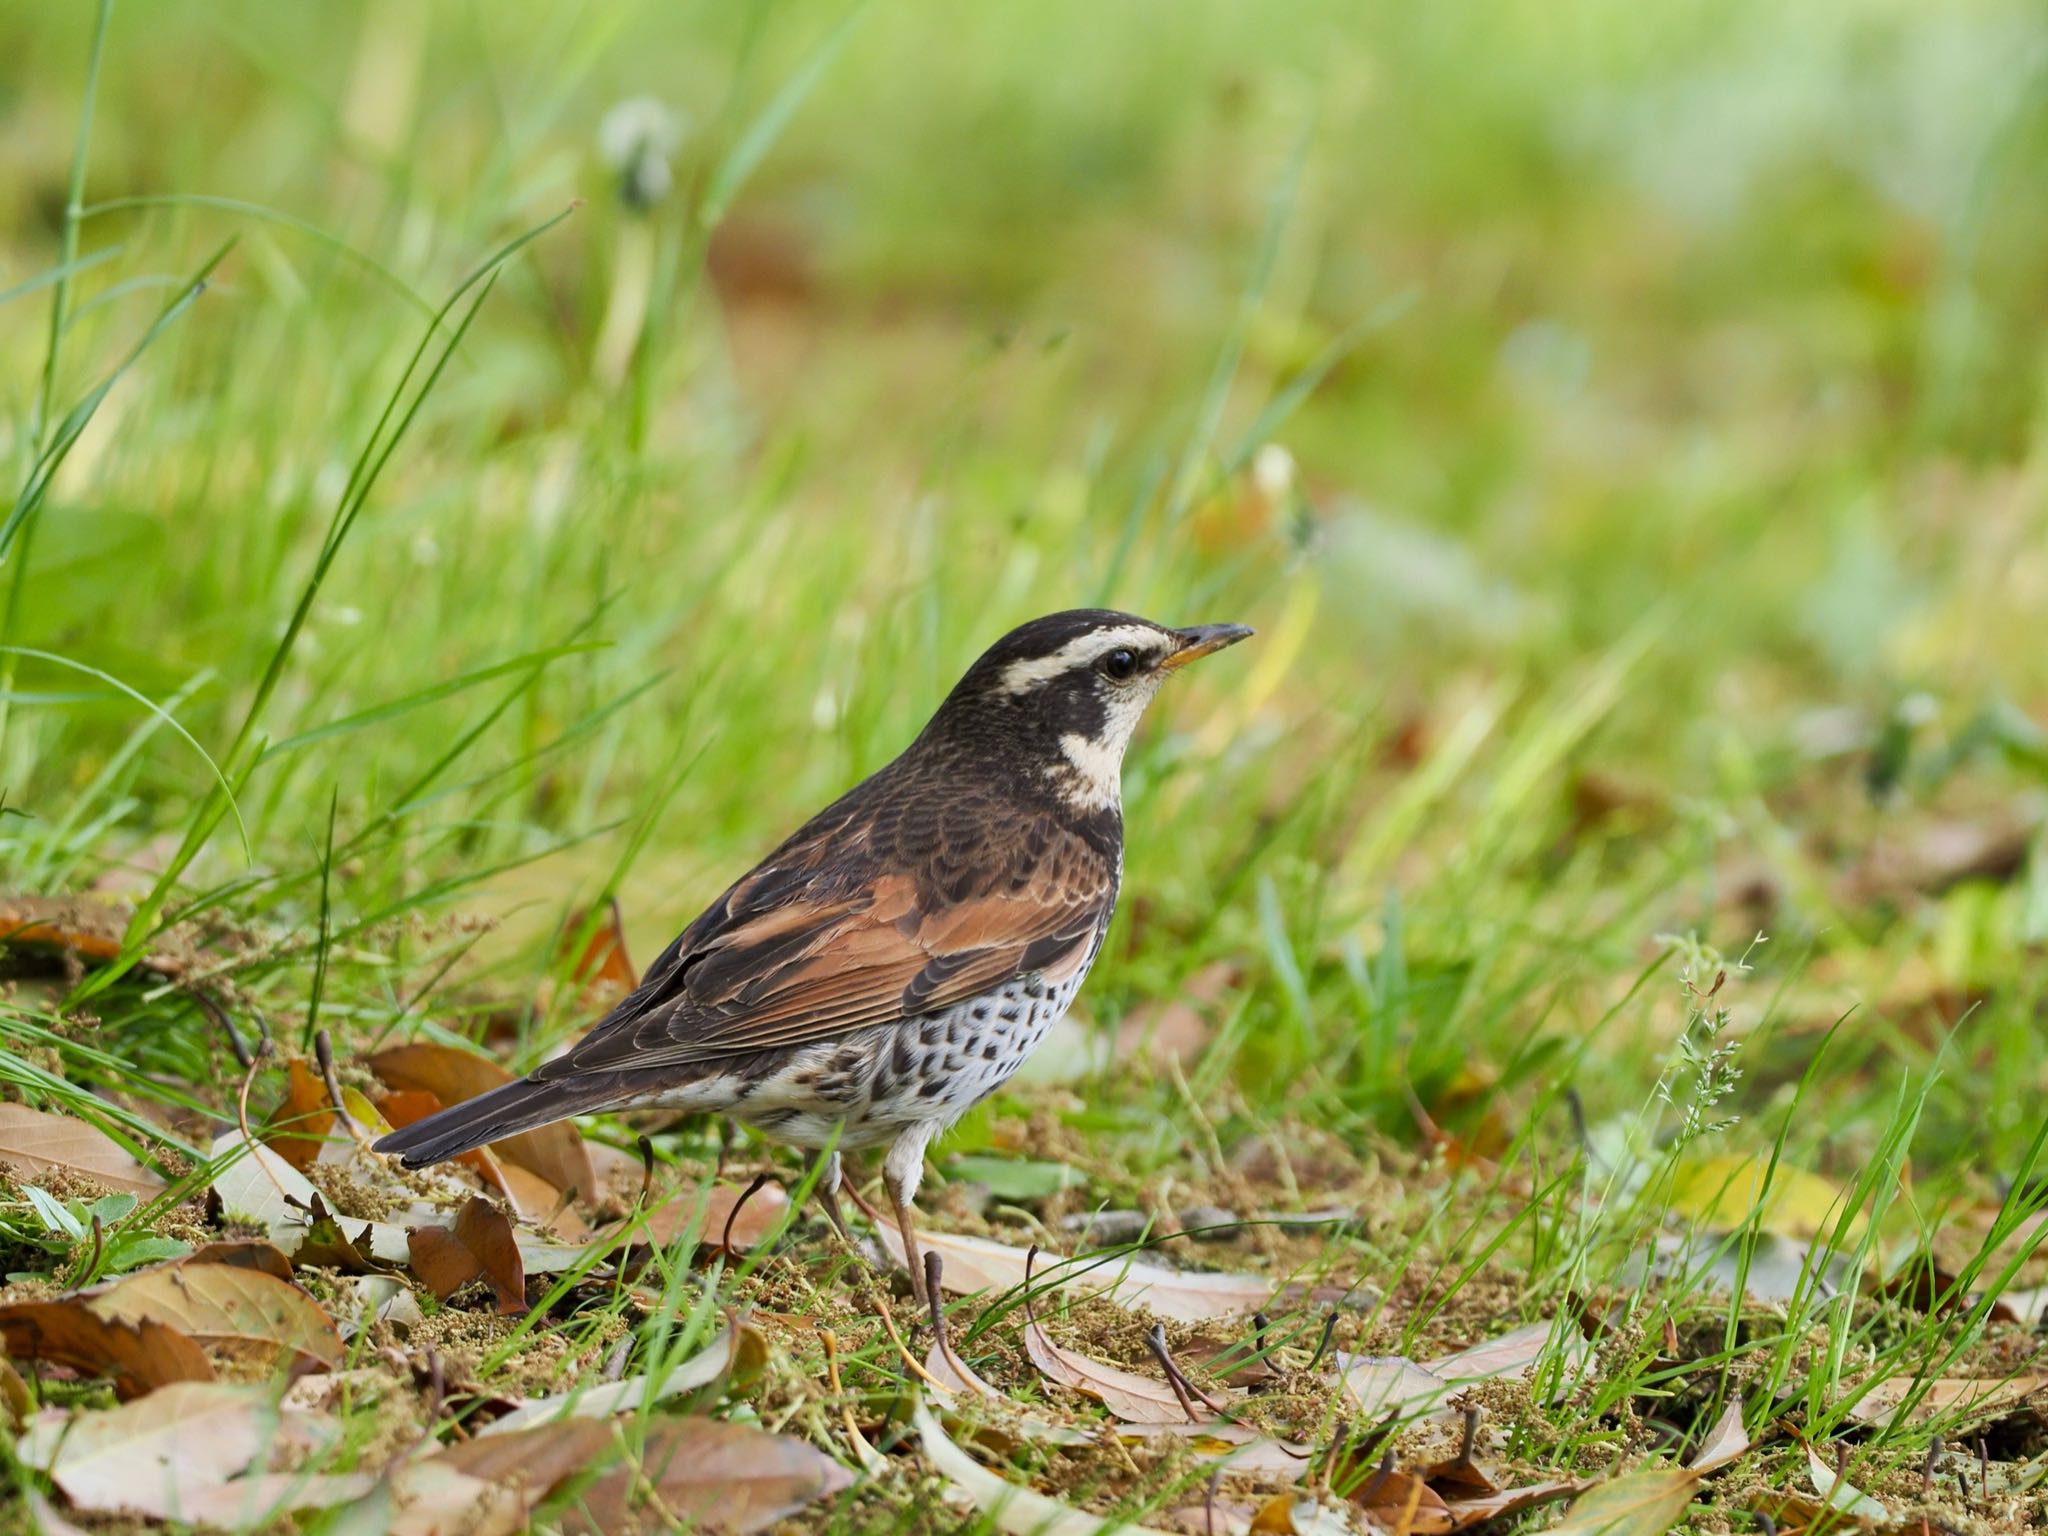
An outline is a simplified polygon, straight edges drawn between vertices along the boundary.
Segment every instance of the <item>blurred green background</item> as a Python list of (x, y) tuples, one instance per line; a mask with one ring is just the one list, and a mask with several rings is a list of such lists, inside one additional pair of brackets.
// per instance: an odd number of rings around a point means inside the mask
[[(254, 1003), (294, 1020), (319, 976), (328, 1016), (386, 1028), (446, 966), (534, 980), (569, 909), (617, 888), (642, 959), (790, 824), (896, 751), (979, 647), (1034, 613), (1102, 601), (1171, 622), (1246, 620), (1261, 638), (1165, 699), (1129, 770), (1130, 898), (1086, 1011), (1107, 1022), (1227, 966), (1200, 1093), (1405, 1125), (1404, 1077), (1447, 1108), (1576, 1078), (1596, 1108), (1639, 1098), (1681, 1015), (1656, 936), (1691, 929), (1759, 967), (1738, 990), (1754, 1113), (1780, 1101), (1833, 1021), (1843, 1126), (1912, 1070), (1943, 1069), (1930, 1134), (1995, 1166), (2039, 1124), (2048, 877), (2037, 827), (2048, 745), (2042, 323), (2048, 307), (2048, 22), (2024, 3), (1066, 3), (945, 9), (897, 4), (127, 4), (113, 11), (91, 123), (75, 262), (61, 265), (97, 8), (72, 0), (0, 11), (0, 426), (15, 488), (34, 486), (60, 428), (227, 239), (208, 288), (153, 335), (16, 518), (5, 557), (5, 883), (123, 895), (154, 921), (196, 911), (292, 933), (238, 976)], [(481, 287), (433, 324), (444, 298), (509, 240), (575, 206), (508, 260), (414, 415), (405, 414)], [(362, 497), (359, 453), (406, 428)], [(235, 785), (245, 848), (207, 758)], [(472, 950), (469, 913), (507, 919)]]

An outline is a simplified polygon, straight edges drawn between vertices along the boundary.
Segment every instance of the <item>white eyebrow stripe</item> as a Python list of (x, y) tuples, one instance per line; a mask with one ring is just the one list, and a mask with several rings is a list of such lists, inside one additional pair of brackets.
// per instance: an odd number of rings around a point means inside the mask
[(1008, 694), (1020, 694), (1118, 647), (1150, 650), (1159, 648), (1162, 632), (1146, 626), (1126, 625), (1094, 630), (1077, 637), (1048, 655), (1011, 662), (1001, 674), (1000, 687)]

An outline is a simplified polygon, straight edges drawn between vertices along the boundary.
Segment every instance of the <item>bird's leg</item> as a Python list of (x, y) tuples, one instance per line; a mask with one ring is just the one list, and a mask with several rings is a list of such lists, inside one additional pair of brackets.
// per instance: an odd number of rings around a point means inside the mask
[(815, 1186), (816, 1196), (829, 1222), (842, 1242), (851, 1250), (858, 1253), (847, 1225), (839, 1199), (839, 1191), (842, 1180), (842, 1166), (840, 1154), (836, 1151), (821, 1155), (821, 1167)]
[(928, 1123), (913, 1123), (900, 1133), (884, 1160), (884, 1181), (894, 1208), (914, 1297), (921, 1304), (929, 1304), (924, 1284), (923, 1255), (916, 1241), (913, 1200), (922, 1177), (925, 1149), (938, 1127)]

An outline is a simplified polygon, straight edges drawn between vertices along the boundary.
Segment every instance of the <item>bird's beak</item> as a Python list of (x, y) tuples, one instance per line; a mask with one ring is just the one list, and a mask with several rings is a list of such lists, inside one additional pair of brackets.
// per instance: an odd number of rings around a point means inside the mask
[(1197, 659), (1250, 637), (1254, 632), (1250, 627), (1236, 624), (1208, 624), (1179, 629), (1173, 632), (1180, 645), (1159, 664), (1163, 670), (1176, 670)]

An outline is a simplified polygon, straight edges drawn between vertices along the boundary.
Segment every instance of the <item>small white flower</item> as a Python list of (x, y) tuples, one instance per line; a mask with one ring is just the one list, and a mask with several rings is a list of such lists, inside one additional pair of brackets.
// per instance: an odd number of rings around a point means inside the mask
[(598, 133), (600, 156), (619, 178), (620, 197), (634, 211), (645, 211), (665, 197), (674, 184), (669, 160), (681, 144), (685, 127), (681, 116), (656, 98), (642, 95), (619, 102), (602, 119)]
[(430, 533), (422, 532), (415, 535), (410, 544), (410, 556), (415, 564), (422, 567), (432, 567), (439, 564), (442, 556), (441, 547)]
[(1269, 503), (1283, 502), (1293, 489), (1296, 472), (1295, 458), (1284, 445), (1269, 441), (1258, 449), (1252, 462), (1252, 481), (1260, 496)]

